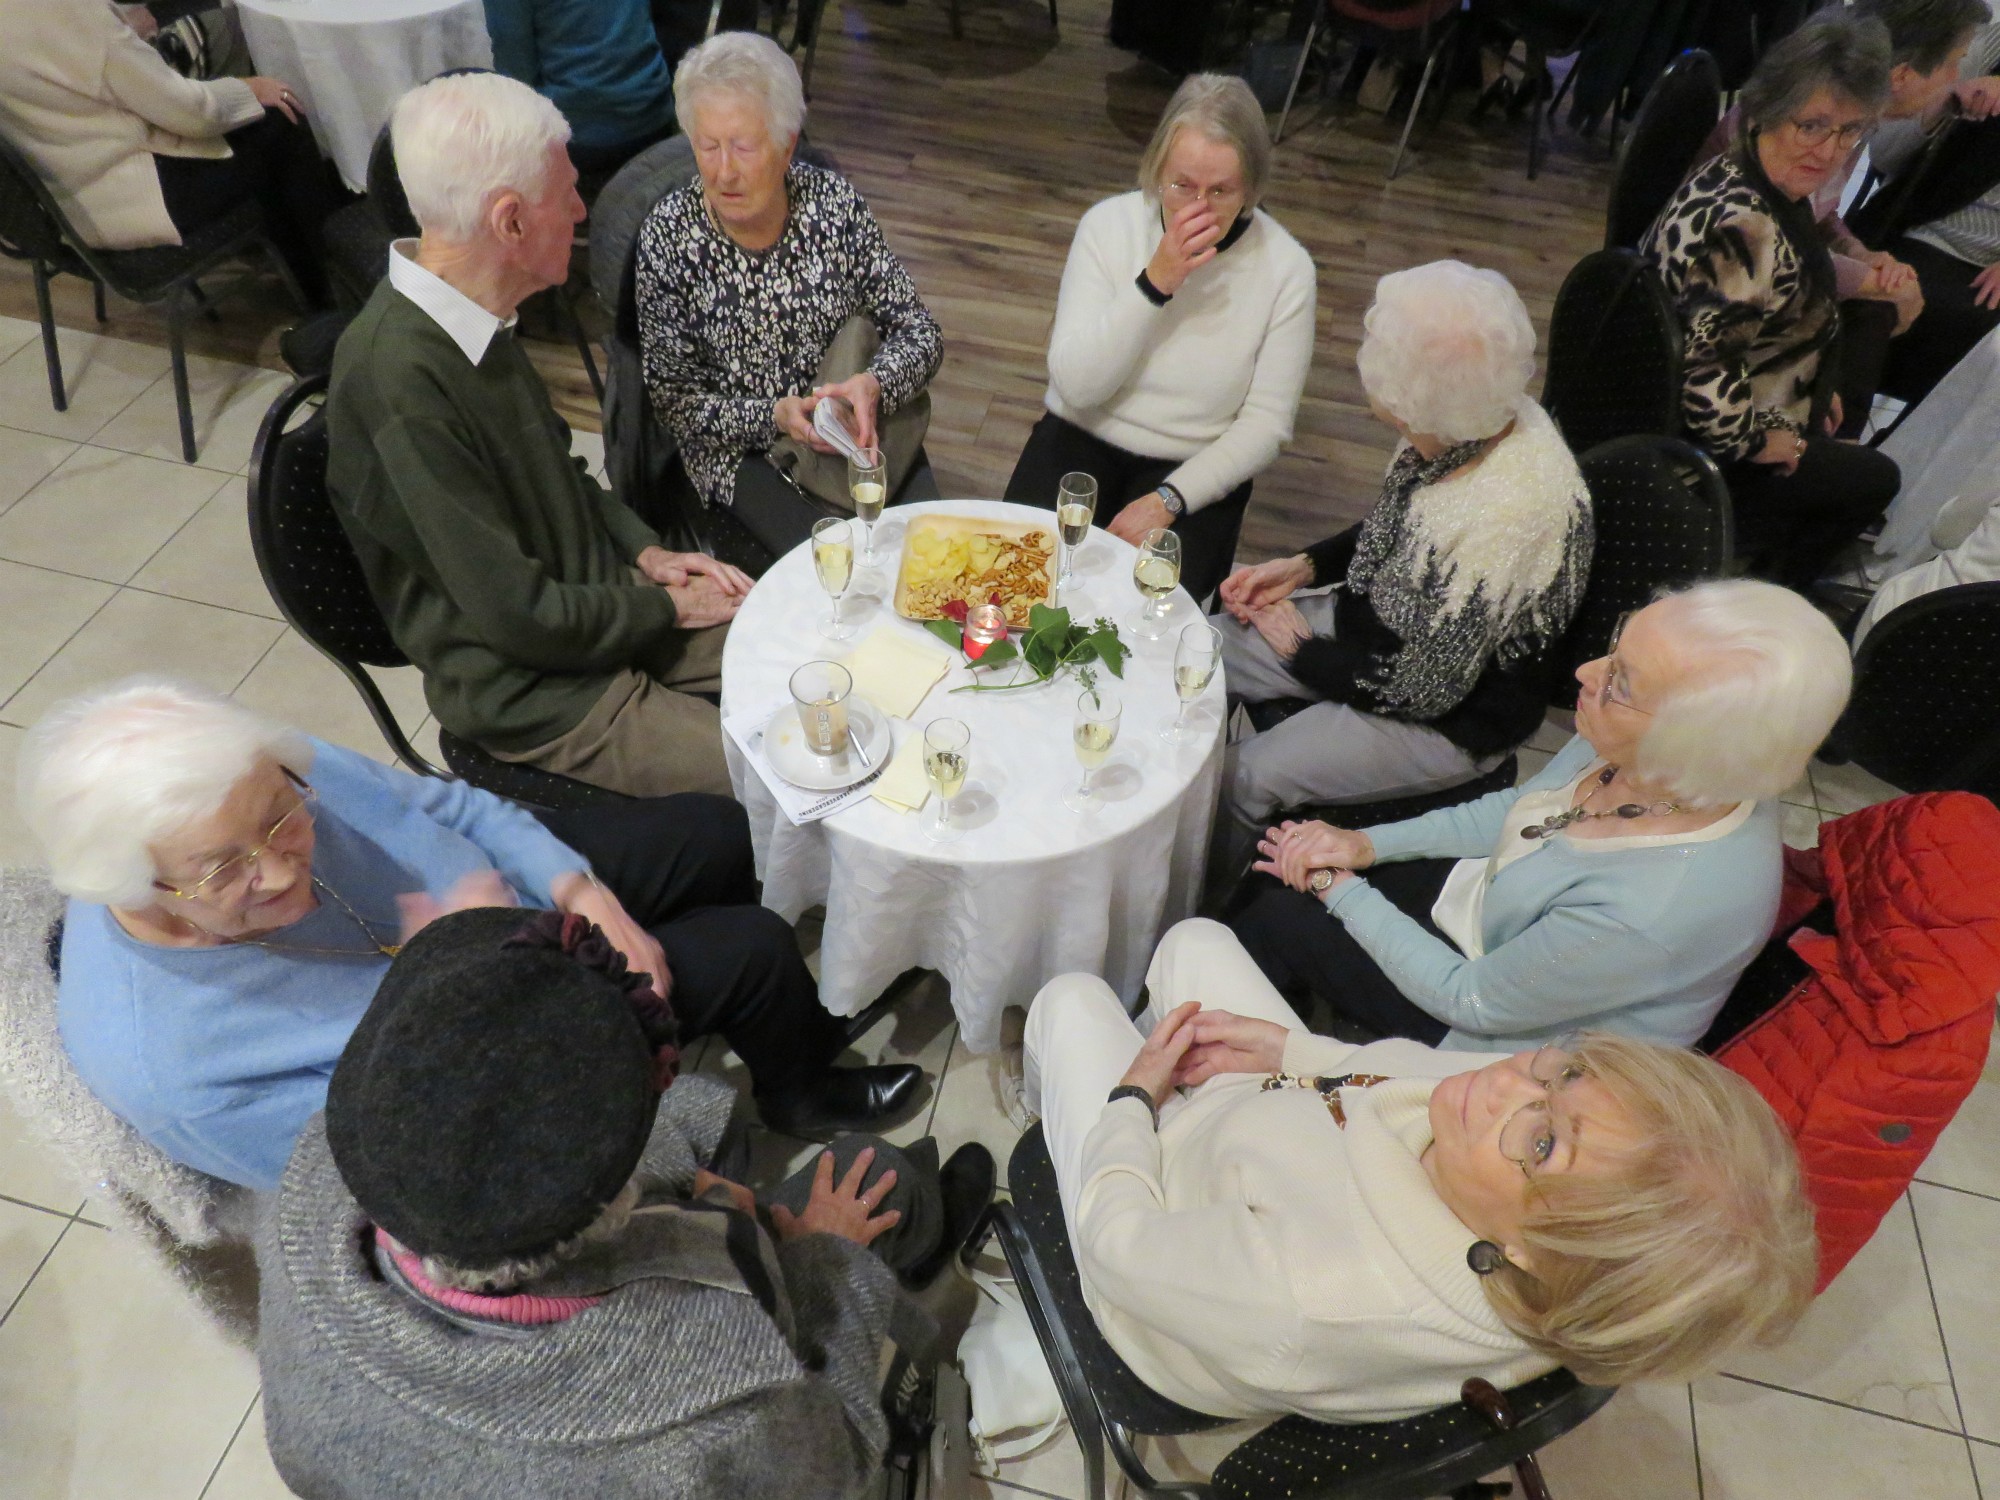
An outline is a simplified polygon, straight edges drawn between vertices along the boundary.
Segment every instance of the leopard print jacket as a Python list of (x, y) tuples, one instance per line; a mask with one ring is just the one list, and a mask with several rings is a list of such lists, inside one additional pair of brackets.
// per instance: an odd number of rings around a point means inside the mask
[(1747, 459), (1767, 429), (1780, 428), (1805, 436), (1810, 422), (1813, 394), (1822, 356), (1837, 331), (1838, 305), (1817, 288), (1797, 248), (1730, 151), (1712, 161), (1684, 183), (1641, 242), (1640, 251), (1659, 272), (1684, 334), (1683, 418), (1691, 436), (1721, 461)]
[(635, 289), (644, 379), (655, 413), (674, 435), (693, 485), (706, 505), (730, 504), (738, 465), (746, 454), (768, 449), (778, 436), (772, 411), (778, 397), (810, 391), (827, 346), (850, 316), (864, 312), (875, 322), (882, 342), (867, 368), (881, 381), (881, 415), (893, 413), (926, 385), (942, 363), (942, 333), (860, 194), (837, 173), (796, 161), (786, 174), (791, 216), (779, 241), (765, 252), (746, 252), (710, 223), (697, 180), (659, 200), (645, 220), (636, 244)]

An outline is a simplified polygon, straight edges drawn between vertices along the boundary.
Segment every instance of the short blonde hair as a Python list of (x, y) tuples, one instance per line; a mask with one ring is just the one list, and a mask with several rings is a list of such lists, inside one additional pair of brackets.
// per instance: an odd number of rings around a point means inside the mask
[(1665, 629), (1689, 671), (1654, 707), (1638, 749), (1636, 773), (1678, 800), (1705, 807), (1779, 795), (1796, 783), (1846, 705), (1852, 682), (1852, 661), (1845, 643), (1831, 621), (1800, 594), (1766, 581), (1736, 579), (1701, 583), (1662, 598), (1671, 611)]
[(1237, 154), (1244, 180), (1246, 211), (1260, 205), (1269, 179), (1272, 149), (1262, 107), (1243, 78), (1213, 73), (1197, 73), (1186, 78), (1171, 97), (1139, 164), (1138, 181), (1141, 189), (1156, 200), (1161, 195), (1166, 159), (1181, 128), (1192, 128), (1215, 143), (1230, 146)]
[(672, 78), (676, 118), (683, 135), (693, 135), (695, 109), (703, 94), (734, 91), (755, 100), (764, 112), (770, 142), (780, 146), (799, 135), (807, 109), (798, 68), (790, 55), (771, 38), (754, 32), (730, 31), (717, 34), (684, 54)]
[(1363, 322), (1364, 336), (1355, 362), (1366, 393), (1411, 431), (1454, 442), (1488, 439), (1512, 422), (1535, 369), (1536, 336), (1520, 296), (1502, 274), (1451, 260), (1443, 260), (1382, 276)]
[(1810, 1303), (1817, 1274), (1818, 1244), (1794, 1146), (1771, 1109), (1747, 1081), (1708, 1058), (1681, 1049), (1591, 1032), (1575, 1046), (1573, 1057), (1617, 1100), (1640, 1146), (1613, 1159), (1608, 1170), (1547, 1175), (1534, 1181), (1520, 1238), (1534, 1271), (1505, 1267), (1482, 1284), (1503, 1320), (1530, 1345), (1592, 1383), (1691, 1379), (1743, 1344), (1774, 1344), (1793, 1328)]
[(390, 131), (396, 166), (412, 214), (423, 231), (459, 244), (475, 240), (484, 232), (487, 209), (503, 192), (514, 191), (529, 199), (538, 199), (549, 182), (551, 148), (568, 144), (571, 127), (554, 104), (523, 82), (493, 72), (466, 72), (437, 77), (405, 93), (392, 112)]

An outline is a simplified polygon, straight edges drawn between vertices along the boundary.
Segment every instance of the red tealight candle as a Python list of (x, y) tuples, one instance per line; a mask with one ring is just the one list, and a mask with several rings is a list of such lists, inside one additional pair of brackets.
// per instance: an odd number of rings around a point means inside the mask
[(1007, 627), (1004, 609), (996, 604), (989, 603), (972, 607), (967, 612), (962, 637), (963, 649), (968, 660), (977, 661), (992, 644), (1006, 637)]

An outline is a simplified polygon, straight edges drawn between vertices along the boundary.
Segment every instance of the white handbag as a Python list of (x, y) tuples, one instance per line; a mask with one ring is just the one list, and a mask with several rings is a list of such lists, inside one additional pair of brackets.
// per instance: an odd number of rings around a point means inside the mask
[(978, 1306), (959, 1345), (958, 1361), (970, 1391), (970, 1430), (976, 1467), (991, 1476), (1002, 1461), (1020, 1458), (1041, 1447), (1068, 1425), (1058, 1391), (1014, 1280), (975, 1269), (970, 1274), (979, 1295)]

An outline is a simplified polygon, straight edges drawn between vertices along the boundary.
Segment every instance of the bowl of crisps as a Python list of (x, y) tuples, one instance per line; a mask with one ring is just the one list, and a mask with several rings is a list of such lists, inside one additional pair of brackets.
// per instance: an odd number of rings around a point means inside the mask
[(944, 514), (925, 514), (913, 518), (906, 530), (894, 607), (904, 617), (918, 622), (949, 617), (946, 606), (956, 601), (967, 605), (999, 600), (1011, 628), (1026, 629), (1032, 605), (1051, 602), (1054, 584), (1055, 526)]

